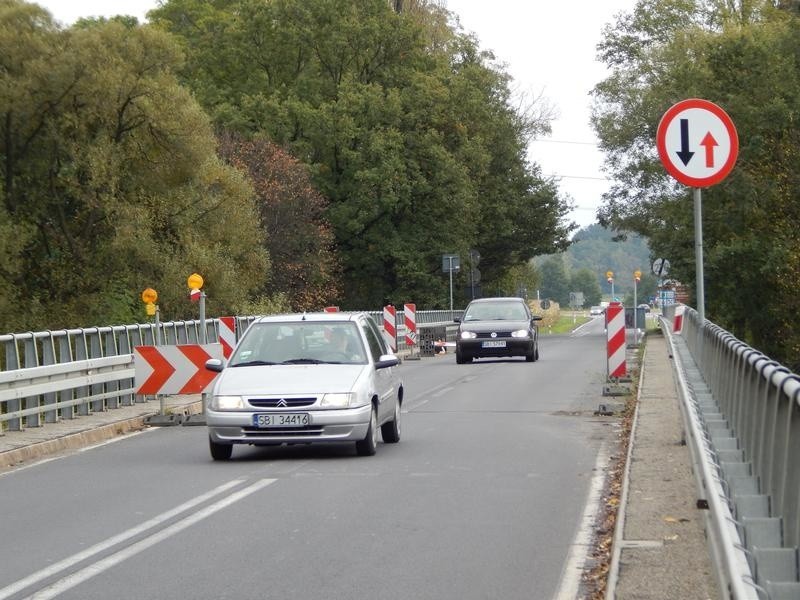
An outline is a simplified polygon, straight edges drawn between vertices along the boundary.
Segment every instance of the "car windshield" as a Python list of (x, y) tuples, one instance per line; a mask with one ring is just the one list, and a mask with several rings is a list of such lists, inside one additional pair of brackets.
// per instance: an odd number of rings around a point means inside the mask
[(468, 321), (501, 320), (509, 320), (522, 321), (527, 320), (527, 314), (522, 304), (518, 302), (493, 302), (487, 303), (474, 304), (468, 307), (463, 320)]
[(367, 363), (366, 354), (355, 322), (305, 321), (257, 322), (250, 326), (241, 342), (230, 359), (229, 366), (234, 367), (286, 364), (304, 365), (313, 364), (363, 364)]

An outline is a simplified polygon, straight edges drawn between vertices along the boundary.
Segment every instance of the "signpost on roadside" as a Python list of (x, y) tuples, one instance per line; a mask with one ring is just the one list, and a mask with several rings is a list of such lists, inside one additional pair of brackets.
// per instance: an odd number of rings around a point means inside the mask
[(738, 153), (738, 135), (733, 122), (724, 110), (710, 101), (694, 98), (681, 101), (671, 107), (663, 116), (658, 126), (656, 139), (659, 156), (668, 173), (679, 182), (693, 188), (694, 206), (697, 310), (701, 325), (705, 320), (705, 307), (703, 269), (702, 206), (701, 188), (717, 184), (729, 174), (735, 164)]

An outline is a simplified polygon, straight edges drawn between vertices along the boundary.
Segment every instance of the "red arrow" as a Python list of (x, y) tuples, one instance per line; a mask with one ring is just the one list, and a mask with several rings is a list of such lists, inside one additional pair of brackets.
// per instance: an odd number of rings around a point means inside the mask
[(139, 388), (136, 393), (140, 395), (154, 395), (159, 393), (163, 385), (172, 375), (176, 370), (161, 354), (158, 348), (154, 346), (141, 346), (137, 348), (139, 353), (146, 362), (153, 368), (153, 372), (143, 384)]
[(178, 345), (179, 351), (185, 355), (198, 370), (177, 393), (182, 394), (191, 394), (202, 393), (214, 379), (218, 373), (205, 369), (205, 362), (212, 357), (199, 345)]
[(714, 147), (719, 145), (711, 133), (709, 131), (699, 144), (705, 147), (705, 159), (706, 167), (710, 168), (714, 168)]

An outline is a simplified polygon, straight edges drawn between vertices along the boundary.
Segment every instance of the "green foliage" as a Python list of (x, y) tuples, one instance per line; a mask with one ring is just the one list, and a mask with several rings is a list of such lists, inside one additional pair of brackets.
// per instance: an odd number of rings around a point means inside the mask
[(658, 162), (653, 140), (658, 120), (672, 104), (687, 97), (702, 97), (720, 104), (732, 118), (738, 130), (740, 150), (736, 168), (723, 183), (703, 191), (706, 298), (707, 317), (789, 367), (800, 368), (800, 329), (796, 317), (800, 302), (795, 288), (800, 272), (800, 235), (798, 231), (798, 137), (797, 116), (800, 111), (800, 24), (795, 10), (776, 10), (771, 2), (736, 3), (641, 0), (632, 15), (624, 16), (606, 34), (601, 53), (612, 68), (611, 75), (595, 89), (594, 125), (605, 149), (609, 151), (608, 167), (620, 182), (608, 195), (601, 217), (608, 225), (648, 236), (654, 253), (670, 259), (673, 277), (693, 285), (695, 277), (691, 194), (673, 183)]
[(570, 285), (569, 287), (571, 292), (582, 292), (584, 297), (583, 307), (599, 305), (602, 300), (602, 291), (597, 278), (596, 272), (584, 267), (572, 272), (570, 278)]
[(541, 275), (540, 297), (543, 299), (549, 299), (554, 301), (565, 307), (569, 305), (569, 294), (572, 290), (570, 286), (570, 279), (565, 268), (564, 263), (563, 256), (559, 254), (551, 256), (544, 260), (541, 264), (539, 268)]
[[(2, 245), (5, 284), (0, 295), (0, 329), (7, 331), (95, 325), (115, 320), (128, 323), (144, 316), (139, 294), (147, 286), (158, 290), (162, 319), (187, 318), (197, 311), (187, 300), (186, 276), (195, 271), (204, 274), (210, 314), (226, 312), (264, 284), (268, 262), (262, 245), (250, 186), (237, 171), (222, 164), (215, 154), (215, 140), (207, 116), (173, 75), (181, 65), (181, 53), (174, 40), (163, 32), (121, 20), (87, 22), (63, 31), (38, 7), (10, 0), (0, 4), (0, 44), (4, 58), (0, 103), (0, 156), (5, 167), (1, 181), (4, 223), (17, 238)], [(16, 313), (4, 314), (11, 301), (16, 302)]]
[[(448, 279), (441, 274), (441, 254), (453, 252), (465, 258), (470, 247), (480, 250), (484, 289), (498, 288), (512, 266), (525, 264), (532, 256), (565, 247), (571, 227), (564, 222), (568, 208), (552, 182), (543, 180), (537, 168), (525, 163), (527, 137), (547, 131), (547, 120), (511, 109), (508, 76), (474, 40), (447, 26), (447, 14), (431, 4), (417, 3), (412, 11), (396, 14), (385, 0), (216, 0), (170, 0), (150, 15), (156, 25), (178, 35), (188, 54), (183, 78), (218, 126), (250, 136), (264, 135), (309, 165), (317, 187), (329, 201), (325, 216), (332, 227), (342, 265), (343, 304), (360, 308), (413, 300), (419, 305), (442, 307), (448, 303)], [(460, 291), (467, 282), (462, 271), (457, 287)]]

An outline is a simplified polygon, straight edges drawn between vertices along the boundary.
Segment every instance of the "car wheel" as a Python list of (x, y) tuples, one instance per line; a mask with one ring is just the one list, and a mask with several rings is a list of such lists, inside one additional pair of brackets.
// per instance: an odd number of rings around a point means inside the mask
[(525, 355), (525, 360), (528, 362), (532, 362), (536, 360), (535, 349), (535, 345), (532, 344), (530, 349)]
[(463, 364), (472, 362), (472, 357), (466, 356), (457, 348), (456, 351), (456, 360), (457, 364)]
[(366, 435), (364, 439), (356, 442), (356, 449), (359, 456), (371, 456), (376, 453), (377, 443), (377, 414), (375, 406), (373, 405), (371, 413), (369, 427)]
[(539, 356), (538, 341), (536, 342), (535, 348), (534, 361), (538, 361), (539, 360)]
[(381, 426), (381, 432), (382, 438), (385, 443), (396, 443), (400, 441), (400, 403), (398, 400), (395, 405), (394, 418)]
[(223, 461), (231, 458), (233, 445), (231, 444), (221, 444), (215, 442), (209, 438), (209, 446), (212, 459), (216, 461)]

